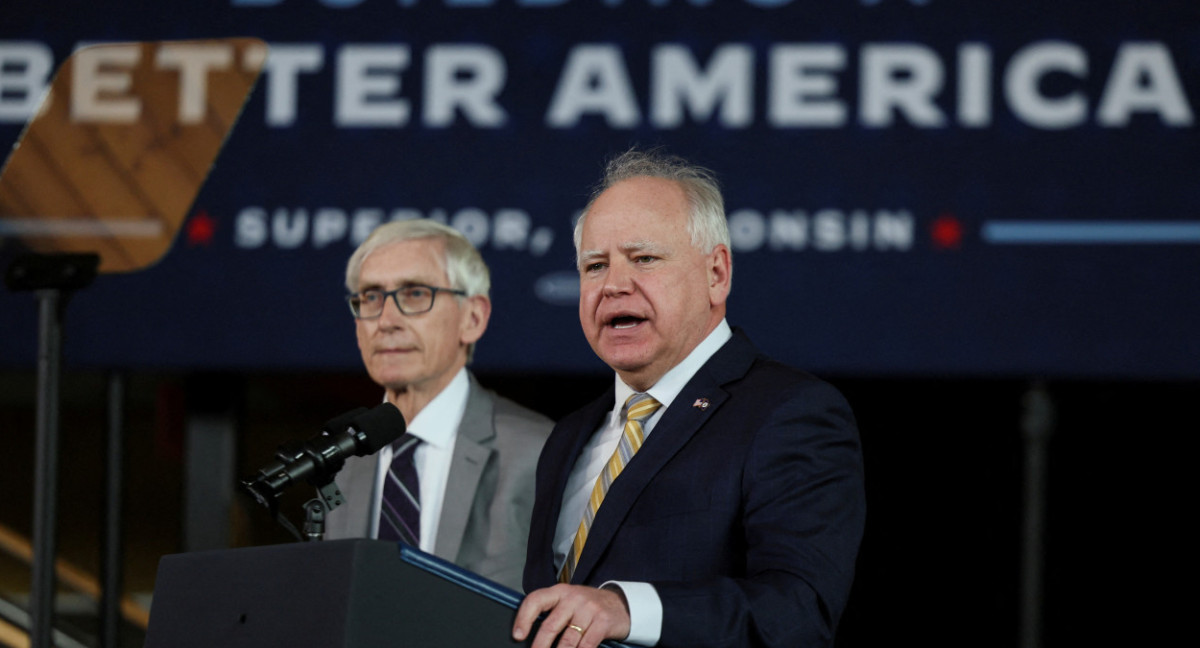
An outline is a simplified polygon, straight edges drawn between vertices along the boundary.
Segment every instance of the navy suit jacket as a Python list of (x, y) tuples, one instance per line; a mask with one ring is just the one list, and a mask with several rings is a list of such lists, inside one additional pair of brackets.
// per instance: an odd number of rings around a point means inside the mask
[[(650, 582), (664, 603), (660, 647), (747, 646), (830, 646), (848, 597), (866, 514), (860, 445), (854, 418), (844, 398), (831, 385), (761, 355), (740, 330), (733, 337), (698, 371), (655, 425), (644, 444), (610, 488), (594, 520), (572, 583), (598, 586), (609, 580)], [(524, 585), (527, 592), (556, 583), (552, 544), (568, 476), (585, 444), (614, 405), (612, 388), (604, 396), (560, 421), (540, 455)]]

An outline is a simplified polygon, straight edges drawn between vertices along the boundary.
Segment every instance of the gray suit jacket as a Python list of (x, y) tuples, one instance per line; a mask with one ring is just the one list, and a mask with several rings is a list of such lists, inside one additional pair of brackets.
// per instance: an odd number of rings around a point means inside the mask
[[(466, 407), (457, 434), (434, 551), (435, 555), (520, 592), (533, 502), (536, 466), (540, 450), (553, 425), (551, 420), (481, 387), (473, 375), (469, 374), (470, 384)], [(345, 498), (345, 504), (329, 513), (326, 528), (326, 539), (366, 538), (373, 517), (378, 514), (372, 507), (378, 454), (365, 457), (350, 457), (335, 479)]]

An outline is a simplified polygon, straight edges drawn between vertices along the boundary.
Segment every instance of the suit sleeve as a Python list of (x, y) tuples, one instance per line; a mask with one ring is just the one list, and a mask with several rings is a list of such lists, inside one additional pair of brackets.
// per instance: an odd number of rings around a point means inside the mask
[(776, 402), (754, 434), (742, 468), (742, 527), (746, 549), (744, 578), (721, 577), (695, 582), (653, 582), (663, 602), (664, 616), (660, 647), (745, 646), (811, 647), (832, 645), (836, 625), (847, 601), (864, 524), (865, 510), (861, 454), (856, 427), (848, 405), (837, 391), (823, 382), (797, 385)]

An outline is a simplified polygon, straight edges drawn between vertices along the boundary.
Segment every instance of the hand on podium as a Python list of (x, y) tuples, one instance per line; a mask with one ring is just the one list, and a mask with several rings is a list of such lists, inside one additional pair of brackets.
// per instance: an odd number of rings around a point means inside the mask
[(533, 591), (523, 601), (518, 609), (513, 629), (513, 639), (523, 641), (529, 636), (532, 626), (540, 615), (547, 613), (534, 638), (531, 648), (551, 648), (557, 639), (558, 648), (596, 648), (605, 639), (622, 640), (630, 633), (630, 619), (626, 601), (618, 590), (600, 589), (587, 586), (561, 584)]

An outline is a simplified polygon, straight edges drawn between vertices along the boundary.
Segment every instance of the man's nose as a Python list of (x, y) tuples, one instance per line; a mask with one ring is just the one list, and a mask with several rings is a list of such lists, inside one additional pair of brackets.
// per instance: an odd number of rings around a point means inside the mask
[(610, 265), (605, 274), (605, 279), (603, 288), (605, 296), (610, 296), (624, 294), (631, 292), (633, 288), (633, 269), (625, 263), (618, 262)]
[(381, 314), (378, 320), (381, 327), (388, 328), (397, 328), (401, 327), (407, 323), (407, 316), (400, 311), (395, 295), (389, 295), (385, 300)]

